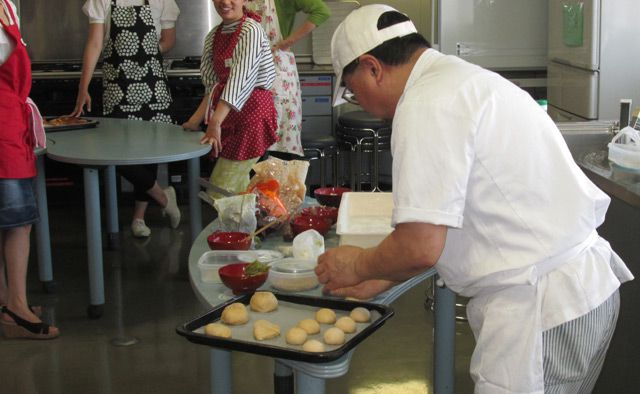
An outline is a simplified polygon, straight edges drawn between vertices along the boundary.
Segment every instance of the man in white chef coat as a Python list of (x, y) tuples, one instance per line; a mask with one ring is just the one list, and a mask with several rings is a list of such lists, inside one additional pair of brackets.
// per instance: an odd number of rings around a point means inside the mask
[(316, 273), (328, 294), (368, 298), (433, 266), (450, 289), (471, 299), (466, 311), (477, 342), (470, 365), (476, 393), (590, 393), (601, 368), (618, 317), (620, 284), (634, 277), (595, 229), (603, 222), (610, 198), (591, 183), (574, 162), (556, 125), (528, 94), (495, 73), (431, 49), (408, 18), (387, 5), (368, 5), (353, 11), (335, 31), (332, 41), (332, 59), (338, 82), (334, 102), (357, 101), (368, 112), (380, 118), (392, 119), (393, 190), (394, 206), (392, 217), (393, 232), (376, 247), (365, 249), (347, 245), (331, 249), (319, 257)]

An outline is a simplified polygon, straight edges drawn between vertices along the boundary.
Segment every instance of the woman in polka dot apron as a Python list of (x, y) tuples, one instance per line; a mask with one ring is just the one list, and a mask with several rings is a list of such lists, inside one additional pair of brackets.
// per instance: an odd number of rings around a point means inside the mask
[[(213, 0), (214, 6), (224, 21), (206, 36), (201, 67), (201, 73), (208, 95), (204, 97), (199, 107), (189, 120), (182, 126), (186, 129), (197, 130), (203, 120), (207, 125), (207, 131), (201, 142), (212, 144), (212, 155), (218, 158), (210, 179), (210, 183), (234, 193), (244, 191), (248, 185), (250, 169), (272, 144), (276, 142), (277, 114), (270, 89), (276, 76), (269, 44), (265, 33), (257, 20), (259, 15), (247, 11), (244, 7), (246, 0)], [(209, 197), (213, 199), (221, 197), (216, 192), (208, 191)]]
[[(298, 41), (306, 36), (314, 29), (328, 19), (330, 15), (329, 9), (322, 0), (251, 0), (246, 7), (262, 16), (262, 25), (266, 32), (272, 47), (276, 72), (276, 77), (272, 89), (275, 104), (278, 114), (278, 125), (277, 134), (280, 140), (268, 149), (271, 155), (287, 160), (294, 159), (304, 155), (301, 142), (302, 122), (302, 104), (300, 83), (294, 54), (290, 48)], [(307, 19), (294, 30), (294, 20), (298, 11), (307, 14)]]
[[(174, 0), (87, 0), (82, 10), (90, 17), (90, 29), (83, 59), (83, 67), (74, 116), (80, 116), (84, 111), (84, 107), (91, 111), (91, 98), (87, 90), (99, 56), (103, 53), (103, 116), (172, 123), (170, 108), (172, 100), (163, 64), (162, 52), (168, 51), (175, 43), (175, 22), (180, 12)], [(117, 171), (134, 185), (135, 206), (131, 227), (134, 236), (145, 237), (150, 236), (150, 230), (143, 220), (149, 200), (155, 200), (169, 217), (173, 228), (179, 226), (180, 214), (176, 201), (175, 191), (171, 186), (163, 190), (157, 183), (157, 165), (120, 166)], [(106, 37), (106, 44), (101, 47)]]

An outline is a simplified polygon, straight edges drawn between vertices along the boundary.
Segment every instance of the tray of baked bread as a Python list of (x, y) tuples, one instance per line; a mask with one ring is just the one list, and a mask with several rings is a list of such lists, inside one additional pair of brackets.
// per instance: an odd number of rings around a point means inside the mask
[(46, 132), (62, 131), (79, 129), (90, 128), (96, 127), (99, 123), (98, 121), (90, 119), (78, 117), (66, 116), (48, 116), (43, 118), (43, 125)]
[(176, 328), (177, 333), (194, 343), (222, 349), (245, 352), (279, 358), (315, 363), (329, 362), (340, 358), (382, 326), (394, 313), (392, 308), (384, 305), (364, 302), (286, 294), (264, 291), (258, 291), (233, 298), (203, 315), (181, 325)]

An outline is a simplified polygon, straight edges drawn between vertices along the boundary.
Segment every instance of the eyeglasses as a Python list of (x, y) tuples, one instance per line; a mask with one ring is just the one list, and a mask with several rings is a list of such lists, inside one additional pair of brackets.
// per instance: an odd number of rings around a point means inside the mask
[[(341, 97), (347, 102), (352, 104), (359, 105), (359, 103), (354, 93), (347, 88), (343, 78), (341, 84), (344, 89)], [(352, 74), (356, 71), (359, 66), (359, 58), (357, 58), (344, 68), (344, 71), (348, 74)]]
[(352, 104), (359, 105), (359, 103), (355, 95), (355, 94), (345, 87), (344, 92), (343, 90), (342, 98), (347, 102)]

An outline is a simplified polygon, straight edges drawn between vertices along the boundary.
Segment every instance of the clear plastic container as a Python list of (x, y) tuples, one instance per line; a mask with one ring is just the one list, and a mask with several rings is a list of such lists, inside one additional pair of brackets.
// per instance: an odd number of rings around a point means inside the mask
[(377, 246), (387, 235), (393, 231), (391, 224), (391, 219), (393, 207), (393, 202), (392, 193), (388, 192), (351, 192), (343, 194), (338, 216), (336, 232), (339, 236), (339, 245), (352, 245), (365, 248)]
[(316, 288), (319, 283), (316, 275), (314, 271), (316, 265), (315, 261), (297, 259), (295, 258), (287, 258), (274, 262), (271, 266), (269, 273), (268, 279), (272, 287), (279, 290), (293, 292), (309, 290)]
[(259, 258), (256, 253), (249, 251), (232, 251), (221, 250), (217, 251), (208, 251), (203, 254), (198, 261), (198, 267), (200, 271), (200, 278), (203, 283), (222, 283), (218, 273), (218, 269), (225, 265), (234, 263), (255, 261)]

